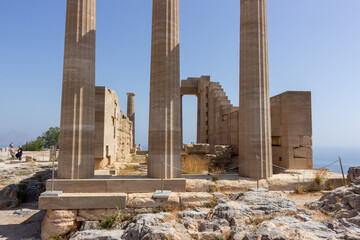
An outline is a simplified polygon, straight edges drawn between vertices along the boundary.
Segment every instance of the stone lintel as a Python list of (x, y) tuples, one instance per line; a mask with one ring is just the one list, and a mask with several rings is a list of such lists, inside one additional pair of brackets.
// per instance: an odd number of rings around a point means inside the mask
[(123, 193), (64, 193), (58, 196), (39, 196), (38, 208), (41, 210), (47, 209), (60, 210), (83, 209), (117, 209), (115, 208), (124, 209), (126, 205), (127, 194)]
[[(65, 193), (140, 193), (153, 192), (161, 188), (161, 179), (142, 178), (144, 179), (54, 179), (54, 191), (62, 191)], [(170, 190), (173, 192), (186, 192), (186, 178), (176, 178), (174, 179), (164, 179), (164, 186), (166, 186), (166, 190)], [(46, 188), (51, 190), (51, 180), (46, 181)]]

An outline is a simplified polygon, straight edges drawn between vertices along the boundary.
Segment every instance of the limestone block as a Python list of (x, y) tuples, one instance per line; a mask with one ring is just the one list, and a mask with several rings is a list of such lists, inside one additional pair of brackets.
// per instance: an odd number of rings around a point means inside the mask
[(127, 208), (155, 208), (160, 206), (175, 207), (179, 207), (180, 205), (180, 199), (178, 194), (173, 192), (168, 199), (153, 199), (152, 197), (153, 193), (144, 193), (128, 194), (128, 197)]
[(180, 205), (183, 207), (193, 207), (202, 206), (206, 203), (209, 203), (213, 197), (212, 194), (205, 192), (188, 192), (184, 193), (179, 193), (180, 201)]
[(206, 154), (210, 152), (210, 144), (198, 143), (196, 144), (185, 144), (185, 152), (189, 154)]
[(77, 210), (48, 210), (42, 223), (41, 232), (41, 237), (43, 240), (47, 239), (52, 236), (55, 237), (59, 235), (65, 234), (71, 231), (73, 227), (77, 213)]
[(30, 156), (26, 156), (25, 158), (26, 162), (34, 162), (33, 158)]
[(356, 166), (358, 167), (351, 167), (349, 168), (347, 178), (349, 183), (353, 181), (355, 178), (360, 177), (360, 166)]
[(134, 194), (128, 194), (128, 200), (126, 206), (130, 208), (154, 208), (159, 206), (159, 205), (154, 198), (153, 200), (152, 197), (153, 193), (139, 193), (141, 194), (136, 193)]
[(116, 209), (80, 209), (78, 213), (78, 219), (79, 217), (83, 219), (83, 221), (93, 221), (100, 220), (104, 218), (108, 218), (114, 216), (118, 213), (118, 210)]
[(189, 192), (208, 192), (212, 189), (214, 189), (216, 184), (213, 182), (208, 180), (198, 179), (186, 179), (186, 191)]
[(300, 146), (303, 147), (312, 147), (312, 137), (310, 136), (300, 136)]
[(312, 149), (310, 148), (304, 147), (300, 147), (298, 148), (294, 148), (294, 157), (297, 158), (310, 158), (308, 159), (312, 158)]
[(312, 169), (313, 167), (313, 163), (312, 158), (294, 158), (293, 160), (293, 164), (294, 163), (292, 167), (295, 169)]
[(228, 145), (215, 145), (214, 148), (214, 154), (218, 157), (216, 158), (221, 158), (226, 159), (231, 158), (232, 148), (232, 146)]

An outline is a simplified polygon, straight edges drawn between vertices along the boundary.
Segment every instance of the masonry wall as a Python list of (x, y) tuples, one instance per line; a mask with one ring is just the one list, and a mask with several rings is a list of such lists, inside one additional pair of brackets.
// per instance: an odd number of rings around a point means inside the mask
[[(289, 91), (271, 98), (271, 114), (272, 136), (273, 164), (286, 168), (297, 169), (311, 169), (313, 166), (312, 149), (312, 129), (311, 106), (311, 92)], [(197, 143), (209, 143), (211, 152), (214, 152), (214, 145), (229, 145), (233, 146), (232, 155), (238, 155), (238, 107), (234, 107), (228, 99), (225, 92), (218, 82), (211, 82), (209, 76), (202, 76), (199, 78), (190, 78), (181, 81), (181, 95), (197, 95), (198, 101)], [(274, 168), (275, 171), (279, 169)]]
[(311, 103), (311, 92), (288, 91), (271, 98), (272, 143), (273, 157), (273, 164), (292, 169), (309, 169), (313, 167), (312, 138)]
[(112, 164), (116, 161), (120, 161), (129, 157), (132, 144), (133, 132), (132, 133), (133, 124), (120, 109), (118, 97), (114, 91), (105, 87), (96, 87), (95, 90), (95, 169), (99, 169)]

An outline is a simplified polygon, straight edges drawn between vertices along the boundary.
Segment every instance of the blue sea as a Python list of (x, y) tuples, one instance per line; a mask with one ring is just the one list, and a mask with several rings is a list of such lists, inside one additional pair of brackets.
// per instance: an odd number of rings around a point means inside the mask
[(340, 165), (338, 160), (339, 155), (341, 157), (344, 173), (347, 174), (349, 167), (356, 166), (360, 166), (360, 148), (332, 147), (313, 147), (313, 164), (314, 168), (320, 168), (330, 164), (336, 162), (327, 168), (337, 173), (341, 173)]

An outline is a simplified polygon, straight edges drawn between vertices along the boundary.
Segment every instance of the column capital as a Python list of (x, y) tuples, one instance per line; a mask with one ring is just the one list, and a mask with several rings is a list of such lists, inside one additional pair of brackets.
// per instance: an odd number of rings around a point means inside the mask
[(130, 93), (126, 93), (128, 97), (129, 96), (135, 96), (137, 94), (132, 92)]

